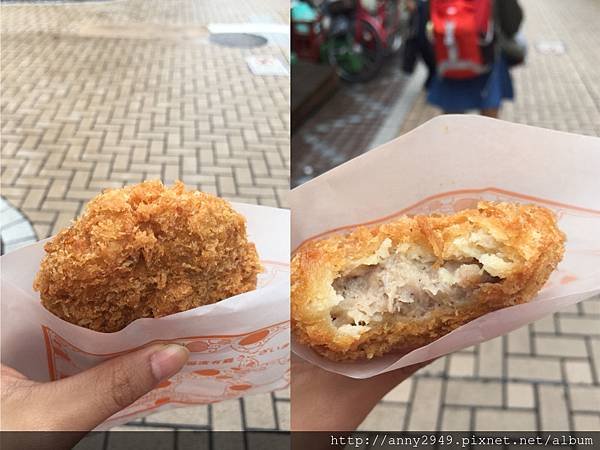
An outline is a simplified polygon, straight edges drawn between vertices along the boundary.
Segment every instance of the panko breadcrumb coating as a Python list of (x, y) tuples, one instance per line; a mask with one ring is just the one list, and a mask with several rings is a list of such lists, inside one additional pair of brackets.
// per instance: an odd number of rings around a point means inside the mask
[(120, 330), (136, 319), (146, 317), (160, 317), (208, 304), (255, 289), (261, 267), (254, 244), (247, 241), (245, 219), (224, 200), (209, 194), (196, 191), (186, 191), (181, 181), (168, 189), (159, 181), (147, 181), (140, 184), (119, 189), (106, 190), (89, 202), (84, 214), (45, 245), (46, 254), (34, 282), (34, 289), (39, 291), (44, 307), (64, 320), (96, 331), (111, 332)]
[(479, 202), (478, 207), (447, 216), (440, 215), (405, 217), (373, 227), (358, 227), (351, 233), (309, 242), (299, 248), (292, 260), (292, 324), (295, 337), (321, 354), (333, 360), (350, 360), (370, 358), (393, 351), (404, 353), (429, 343), (470, 321), (491, 311), (529, 301), (538, 292), (563, 257), (565, 236), (557, 227), (554, 215), (544, 207), (505, 203)]

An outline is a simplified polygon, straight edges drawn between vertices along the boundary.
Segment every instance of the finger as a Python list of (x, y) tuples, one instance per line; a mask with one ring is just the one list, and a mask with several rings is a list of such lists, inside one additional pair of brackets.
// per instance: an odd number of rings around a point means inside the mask
[(115, 358), (74, 376), (49, 384), (39, 386), (40, 390), (46, 388), (48, 400), (53, 407), (56, 430), (91, 430), (109, 417), (126, 407), (151, 390), (160, 382), (169, 378), (178, 372), (185, 364), (189, 356), (188, 349), (179, 345), (153, 345), (153, 346)]

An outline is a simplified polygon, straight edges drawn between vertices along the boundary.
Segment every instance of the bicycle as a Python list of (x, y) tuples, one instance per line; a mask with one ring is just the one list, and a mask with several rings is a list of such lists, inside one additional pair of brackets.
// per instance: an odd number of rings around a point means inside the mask
[(325, 0), (317, 7), (318, 15), (314, 20), (304, 21), (296, 20), (292, 21), (292, 47), (298, 56), (317, 62), (324, 58), (333, 66), (340, 77), (349, 82), (365, 82), (374, 78), (380, 70), (386, 57), (399, 51), (403, 44), (408, 22), (408, 13), (405, 6), (405, 0)]
[(358, 0), (353, 7), (337, 14), (333, 20), (328, 33), (328, 59), (331, 65), (335, 67), (340, 77), (348, 82), (365, 82), (371, 80), (379, 73), (386, 57), (397, 52), (401, 49), (408, 19), (403, 3), (397, 0)]

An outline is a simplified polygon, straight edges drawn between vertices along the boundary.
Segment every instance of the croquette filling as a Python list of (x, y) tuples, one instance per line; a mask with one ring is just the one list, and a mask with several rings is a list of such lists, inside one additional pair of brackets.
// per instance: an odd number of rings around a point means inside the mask
[(332, 323), (341, 330), (353, 334), (367, 328), (371, 323), (383, 320), (385, 314), (392, 314), (405, 318), (422, 318), (436, 308), (442, 306), (459, 307), (470, 301), (471, 293), (482, 284), (499, 282), (501, 278), (490, 274), (485, 262), (466, 254), (460, 259), (446, 261), (441, 267), (433, 255), (414, 245), (402, 244), (390, 253), (386, 251), (375, 264), (361, 264), (334, 280), (332, 286), (336, 294), (336, 304), (331, 310)]

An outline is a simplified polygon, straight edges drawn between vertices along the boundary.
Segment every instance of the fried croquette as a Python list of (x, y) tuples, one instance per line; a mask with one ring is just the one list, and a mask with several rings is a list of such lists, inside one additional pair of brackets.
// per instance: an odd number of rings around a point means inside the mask
[(181, 181), (168, 189), (159, 181), (148, 181), (120, 189), (106, 190), (90, 201), (83, 215), (44, 246), (46, 253), (34, 282), (34, 289), (39, 291), (43, 306), (58, 317), (77, 325), (101, 332), (112, 332), (120, 330), (138, 318), (160, 317), (212, 303), (256, 288), (258, 273), (262, 270), (254, 244), (247, 240), (245, 219), (224, 200), (212, 195), (196, 191), (187, 191)]
[(465, 210), (449, 216), (440, 215), (405, 217), (373, 227), (360, 226), (350, 233), (309, 242), (300, 247), (292, 259), (291, 309), (293, 332), (297, 339), (331, 360), (352, 360), (376, 357), (392, 351), (404, 353), (429, 343), (470, 321), (491, 311), (529, 301), (540, 289), (563, 257), (565, 236), (557, 227), (554, 215), (544, 207), (506, 203), (480, 202), (476, 209)]

